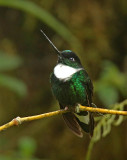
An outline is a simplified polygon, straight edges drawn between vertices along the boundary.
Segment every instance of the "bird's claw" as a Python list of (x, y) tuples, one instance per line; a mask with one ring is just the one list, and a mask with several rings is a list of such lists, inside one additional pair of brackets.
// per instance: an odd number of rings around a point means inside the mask
[(92, 106), (92, 107), (97, 108), (96, 104), (92, 103), (91, 102)]
[[(97, 108), (96, 104), (92, 103), (91, 102), (92, 106), (92, 107)], [(105, 115), (99, 112), (97, 112), (100, 116), (104, 116)]]
[(69, 109), (67, 106), (63, 109), (66, 111)]

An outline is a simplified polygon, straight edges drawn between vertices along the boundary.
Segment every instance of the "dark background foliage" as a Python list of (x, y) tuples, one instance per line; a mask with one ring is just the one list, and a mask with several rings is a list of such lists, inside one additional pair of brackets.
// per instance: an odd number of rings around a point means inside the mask
[[(57, 57), (53, 50), (40, 32), (42, 28), (48, 36), (60, 50), (69, 49), (74, 50), (81, 59), (83, 65), (89, 74), (94, 83), (94, 102), (98, 107), (111, 108), (110, 105), (123, 100), (127, 97), (127, 17), (127, 4), (126, 0), (90, 0), (80, 1), (64, 0), (43, 0), (37, 1), (33, 0), (29, 1), (13, 0), (0, 0), (0, 123), (1, 125), (18, 116), (26, 116), (38, 114), (55, 110), (59, 108), (57, 103), (51, 92), (50, 87), (49, 77), (57, 61)], [(69, 131), (62, 120), (61, 115), (56, 117), (45, 119), (24, 124), (19, 127), (13, 127), (1, 133), (0, 134), (0, 159), (56, 159), (80, 160), (85, 159), (85, 157), (90, 139), (86, 133), (83, 139), (78, 138)], [(126, 121), (119, 127), (114, 127), (109, 135), (105, 138), (99, 141), (93, 148), (92, 159), (101, 159), (105, 160), (112, 159), (124, 160), (127, 156), (126, 147), (127, 149), (127, 138), (126, 134), (127, 130)]]

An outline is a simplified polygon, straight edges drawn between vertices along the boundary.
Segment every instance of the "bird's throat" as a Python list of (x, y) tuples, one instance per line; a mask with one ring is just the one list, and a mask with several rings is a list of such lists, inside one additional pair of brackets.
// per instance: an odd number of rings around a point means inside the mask
[(75, 68), (59, 63), (61, 64), (57, 64), (54, 69), (54, 74), (56, 77), (57, 78), (62, 81), (66, 82), (66, 81), (70, 80), (73, 75), (74, 74), (79, 71), (84, 69), (82, 68)]

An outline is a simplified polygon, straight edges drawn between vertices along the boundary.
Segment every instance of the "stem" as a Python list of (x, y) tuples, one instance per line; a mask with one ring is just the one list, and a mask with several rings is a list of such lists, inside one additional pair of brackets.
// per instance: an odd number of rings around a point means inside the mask
[(92, 138), (89, 144), (88, 149), (85, 160), (90, 160), (91, 159), (91, 155), (94, 143), (95, 143), (93, 139)]

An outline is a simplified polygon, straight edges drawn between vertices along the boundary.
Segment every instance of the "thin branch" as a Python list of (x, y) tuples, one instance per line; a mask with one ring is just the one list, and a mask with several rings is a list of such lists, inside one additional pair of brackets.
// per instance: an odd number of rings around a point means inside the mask
[[(71, 111), (69, 110), (59, 110), (51, 112), (38, 115), (26, 117), (21, 117), (23, 118), (19, 117), (15, 118), (11, 121), (6, 124), (5, 124), (1, 126), (0, 127), (0, 131), (2, 131), (13, 126), (21, 124), (24, 122), (32, 121), (35, 120), (42, 119), (44, 118), (53, 116), (63, 114)], [(123, 116), (127, 115), (127, 111), (112, 110), (100, 108), (96, 108), (84, 106), (79, 106), (79, 110), (82, 111), (97, 112), (97, 113), (110, 114), (121, 115), (125, 115)]]
[(18, 116), (18, 117), (15, 118), (11, 121), (1, 126), (0, 127), (0, 131), (2, 131), (13, 126), (16, 126), (22, 124), (24, 122), (32, 121), (35, 120), (42, 119), (47, 117), (51, 117), (56, 115), (63, 114), (69, 111), (66, 110), (59, 110), (51, 112), (38, 115), (30, 116), (26, 117), (22, 117), (22, 118)]
[(111, 110), (109, 109), (98, 108), (88, 107), (84, 106), (80, 106), (80, 110), (83, 111), (96, 112), (96, 113), (99, 112), (97, 113), (107, 114), (118, 115), (122, 115), (126, 116), (127, 115), (127, 111)]

